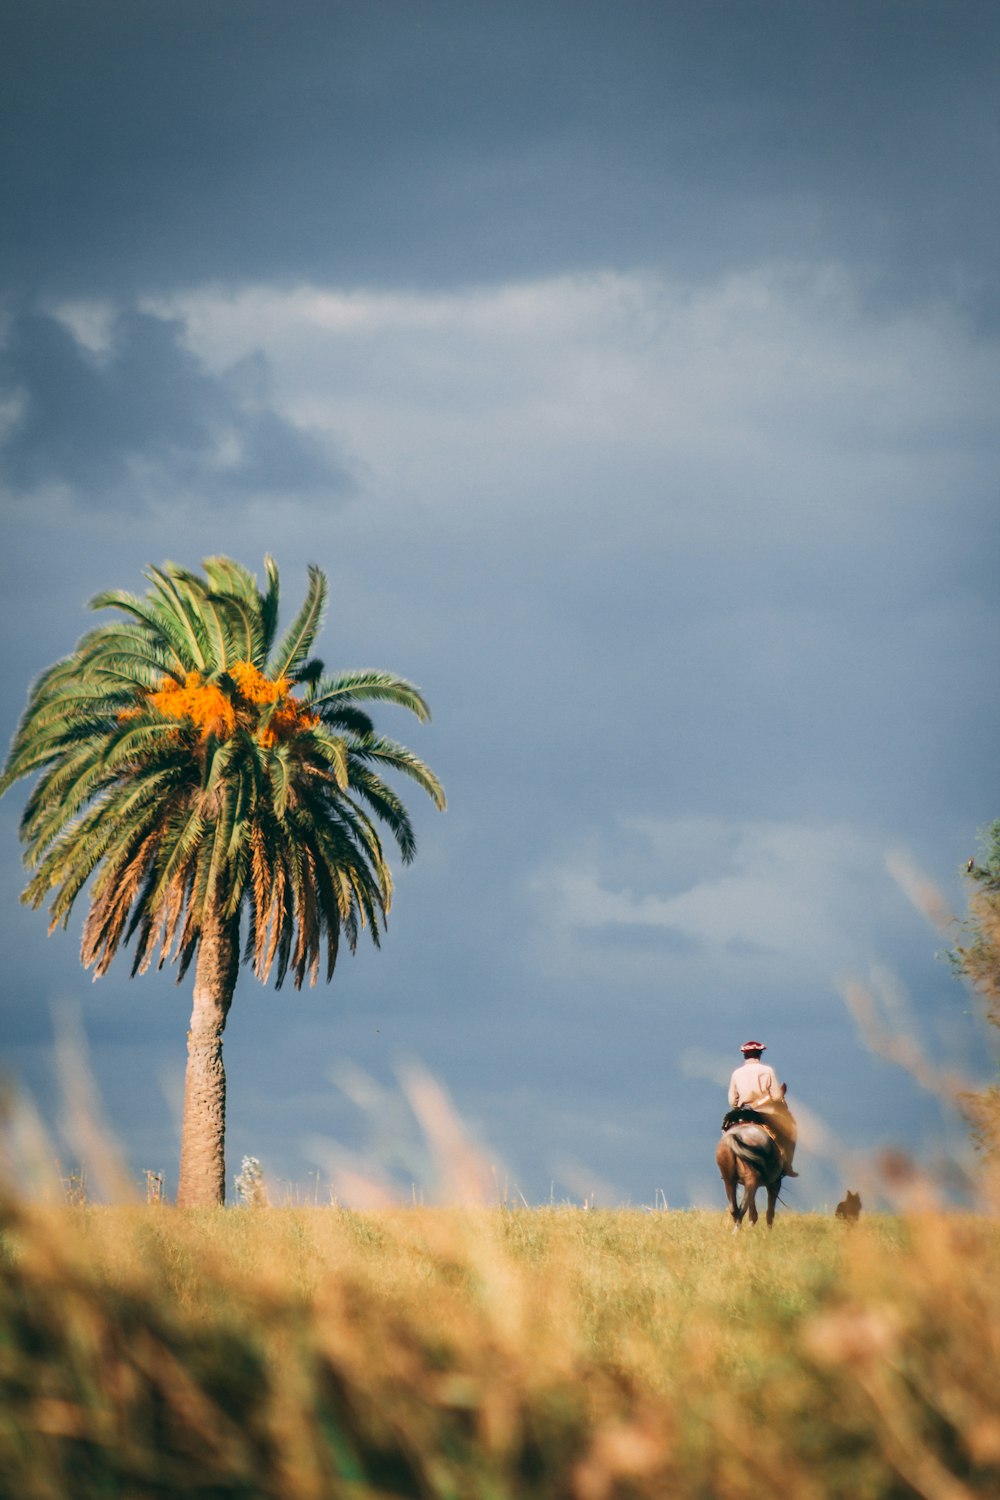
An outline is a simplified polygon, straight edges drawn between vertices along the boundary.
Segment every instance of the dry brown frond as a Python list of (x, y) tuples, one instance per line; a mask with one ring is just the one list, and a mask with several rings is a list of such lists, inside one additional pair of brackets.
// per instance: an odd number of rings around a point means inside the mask
[(105, 871), (100, 890), (92, 902), (84, 925), (81, 947), (81, 960), (85, 967), (94, 967), (95, 978), (106, 974), (117, 951), (132, 907), (141, 891), (161, 835), (156, 830), (145, 837), (132, 857), (122, 865), (111, 867)]

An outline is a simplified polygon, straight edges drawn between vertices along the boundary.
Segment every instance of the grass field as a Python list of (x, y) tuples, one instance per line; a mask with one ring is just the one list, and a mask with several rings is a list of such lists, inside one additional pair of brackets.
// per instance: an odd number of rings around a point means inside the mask
[(0, 1263), (0, 1494), (21, 1500), (85, 1497), (453, 1497), (457, 1500), (641, 1497), (873, 1497), (919, 1495), (941, 1500), (1000, 1495), (1000, 1223), (988, 1215), (871, 1216), (852, 1229), (829, 1218), (792, 1214), (734, 1237), (723, 1213), (415, 1208), (362, 1213), (333, 1208), (178, 1211), (164, 1206), (40, 1208), (6, 1202)]

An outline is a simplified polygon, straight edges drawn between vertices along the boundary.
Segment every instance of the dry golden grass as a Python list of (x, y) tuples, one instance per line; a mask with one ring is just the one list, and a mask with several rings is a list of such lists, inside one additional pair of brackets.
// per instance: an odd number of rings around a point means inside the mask
[(814, 1215), (784, 1216), (770, 1236), (763, 1227), (734, 1236), (722, 1212), (644, 1214), (630, 1211), (405, 1209), (360, 1213), (333, 1208), (182, 1212), (167, 1208), (35, 1208), (7, 1201), (0, 1272), (0, 1493), (23, 1500), (198, 1495), (301, 1499), (413, 1496), (482, 1500), (689, 1496), (755, 1500), (763, 1488), (792, 1497), (923, 1495), (938, 1500), (1000, 1494), (1000, 1226), (989, 1216), (929, 1214), (863, 1218), (857, 1229)]

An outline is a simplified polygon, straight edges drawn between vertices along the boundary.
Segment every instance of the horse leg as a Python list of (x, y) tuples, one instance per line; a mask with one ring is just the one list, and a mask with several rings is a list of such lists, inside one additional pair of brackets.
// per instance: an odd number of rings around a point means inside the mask
[(777, 1183), (767, 1183), (767, 1204), (766, 1219), (767, 1227), (770, 1229), (773, 1225), (776, 1204), (780, 1188), (781, 1182), (780, 1177)]
[(744, 1212), (747, 1213), (751, 1224), (755, 1225), (758, 1221), (758, 1214), (756, 1206), (756, 1193), (758, 1185), (757, 1177), (751, 1176), (745, 1184), (745, 1190)]
[(740, 1178), (738, 1163), (728, 1143), (723, 1139), (716, 1151), (716, 1158), (725, 1188), (730, 1214), (734, 1223), (734, 1231), (739, 1228), (743, 1213), (738, 1203), (738, 1189)]

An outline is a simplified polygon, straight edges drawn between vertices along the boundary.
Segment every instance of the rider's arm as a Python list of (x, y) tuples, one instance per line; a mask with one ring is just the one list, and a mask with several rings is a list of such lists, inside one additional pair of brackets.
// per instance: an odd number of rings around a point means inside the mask
[(784, 1086), (779, 1081), (772, 1068), (767, 1067), (767, 1091), (771, 1098), (776, 1102), (781, 1102), (784, 1097)]

